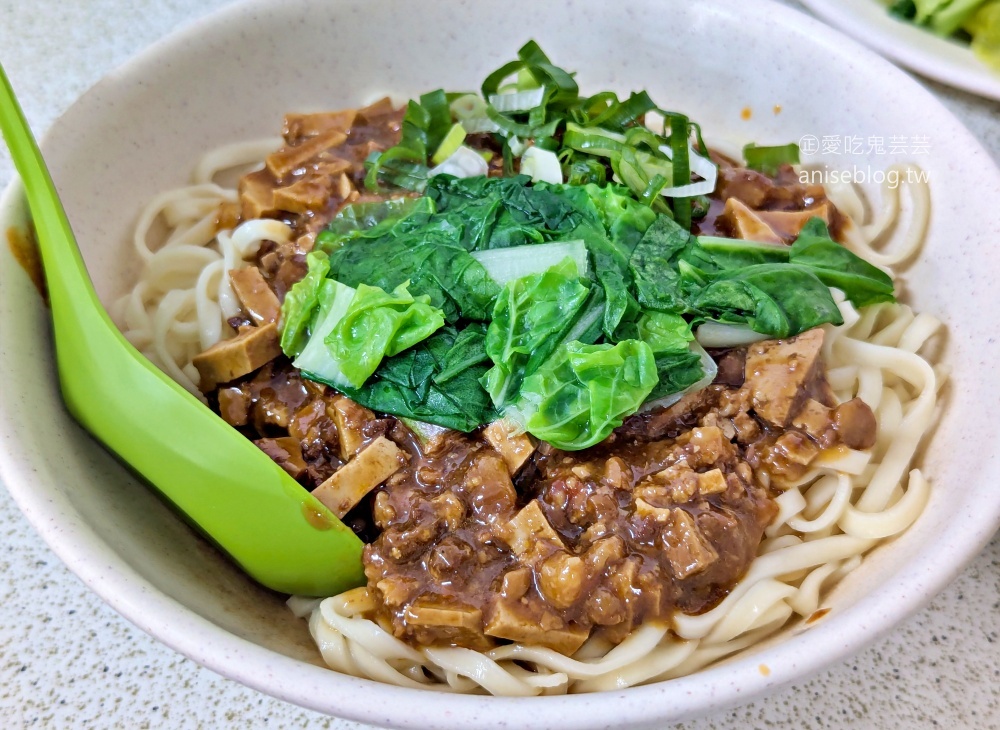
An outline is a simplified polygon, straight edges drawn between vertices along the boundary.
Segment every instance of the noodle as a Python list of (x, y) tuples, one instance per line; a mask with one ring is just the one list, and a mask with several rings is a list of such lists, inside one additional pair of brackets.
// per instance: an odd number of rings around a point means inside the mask
[[(824, 355), (830, 385), (841, 403), (858, 395), (872, 408), (879, 424), (878, 440), (870, 452), (847, 450), (814, 461), (808, 473), (775, 498), (778, 510), (747, 573), (718, 605), (702, 615), (676, 615), (671, 625), (647, 621), (617, 645), (593, 636), (572, 658), (544, 647), (512, 643), (483, 652), (457, 647), (411, 647), (369, 617), (375, 605), (364, 587), (322, 600), (293, 597), (289, 603), (298, 616), (309, 615), (309, 627), (325, 663), (337, 671), (406, 687), (517, 696), (616, 689), (686, 674), (731, 655), (778, 631), (796, 616), (805, 620), (820, 608), (824, 590), (855, 568), (872, 548), (907, 529), (922, 512), (931, 487), (920, 471), (909, 467), (933, 419), (943, 374), (917, 354), (942, 326), (938, 320), (899, 304), (878, 304), (859, 312), (838, 296), (845, 324), (827, 328)], [(145, 266), (136, 287), (117, 303), (117, 318), (130, 341), (199, 398), (192, 356), (235, 333), (225, 321), (240, 311), (226, 273), (244, 264), (265, 240), (288, 241), (289, 227), (273, 220), (250, 220), (231, 232), (217, 230), (219, 205), (236, 201), (236, 193), (210, 182), (219, 171), (253, 162), (277, 145), (272, 140), (226, 146), (209, 154), (196, 169), (194, 185), (159, 195), (140, 215), (133, 245)], [(923, 241), (929, 221), (929, 188), (909, 167), (893, 167), (908, 185), (910, 224), (900, 233), (903, 203), (898, 189), (886, 184), (879, 209), (868, 224), (845, 226), (845, 244), (865, 259), (887, 268), (912, 258)], [(829, 198), (856, 222), (865, 219), (866, 202), (851, 186), (830, 187)], [(158, 217), (171, 229), (166, 241), (155, 251), (149, 242)]]

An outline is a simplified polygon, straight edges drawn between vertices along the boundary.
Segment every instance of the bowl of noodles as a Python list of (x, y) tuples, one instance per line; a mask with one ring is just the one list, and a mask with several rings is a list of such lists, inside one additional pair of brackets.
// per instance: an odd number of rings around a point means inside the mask
[(320, 501), (322, 520), (342, 520), (365, 545), (357, 580), (322, 595), (283, 595), (255, 583), (70, 420), (59, 398), (43, 302), (30, 275), (30, 238), (17, 189), (6, 192), (2, 212), (13, 243), (0, 270), (8, 387), (1, 394), (4, 482), (52, 549), (110, 605), (168, 645), (221, 674), (289, 701), (338, 716), (395, 727), (655, 727), (731, 705), (817, 671), (874, 640), (931, 598), (981, 549), (1000, 523), (997, 464), (984, 428), (998, 408), (987, 364), (989, 282), (995, 277), (1000, 175), (975, 141), (929, 94), (896, 69), (814, 21), (766, 2), (554, 7), (514, 2), (499, 16), (484, 7), (298, 2), (237, 4), (159, 43), (93, 88), (56, 123), (42, 144), (100, 297), (134, 346), (267, 454)]

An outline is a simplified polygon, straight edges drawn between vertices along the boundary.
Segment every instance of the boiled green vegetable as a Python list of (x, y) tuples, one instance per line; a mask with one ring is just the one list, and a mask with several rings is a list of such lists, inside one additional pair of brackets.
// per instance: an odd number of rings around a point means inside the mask
[(648, 398), (657, 382), (657, 372), (654, 354), (647, 343), (636, 340), (626, 340), (617, 344), (586, 345), (578, 342), (570, 342), (562, 345), (552, 360), (525, 380), (516, 407), (507, 413), (531, 434), (561, 449), (574, 450), (586, 448), (603, 440)]
[(345, 314), (324, 340), (332, 355), (339, 363), (341, 373), (349, 386), (359, 389), (375, 371), (384, 357), (396, 355), (430, 336), (444, 324), (443, 311), (430, 305), (430, 297), (425, 295), (414, 298), (408, 291), (408, 282), (403, 282), (390, 293), (377, 287), (360, 284)]

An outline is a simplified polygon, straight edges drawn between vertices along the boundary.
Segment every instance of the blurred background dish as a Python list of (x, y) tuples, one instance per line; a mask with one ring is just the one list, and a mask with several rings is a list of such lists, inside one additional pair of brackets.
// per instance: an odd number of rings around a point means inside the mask
[(803, 4), (822, 19), (883, 55), (931, 79), (989, 98), (1000, 100), (1000, 70), (990, 67), (974, 54), (968, 44), (951, 38), (943, 38), (890, 14), (887, 5), (877, 0), (802, 0)]

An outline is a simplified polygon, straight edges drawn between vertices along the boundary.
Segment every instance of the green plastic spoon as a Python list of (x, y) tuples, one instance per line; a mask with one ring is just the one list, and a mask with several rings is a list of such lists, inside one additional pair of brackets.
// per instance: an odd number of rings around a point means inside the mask
[(360, 558), (363, 543), (317, 500), (255, 446), (147, 360), (122, 335), (99, 302), (57, 192), (7, 78), (0, 65), (0, 126), (24, 186), (39, 242), (51, 306), (57, 362), (63, 398), (71, 414), (102, 443), (149, 482), (155, 490), (259, 583), (279, 592), (318, 596), (332, 595), (365, 582)]

